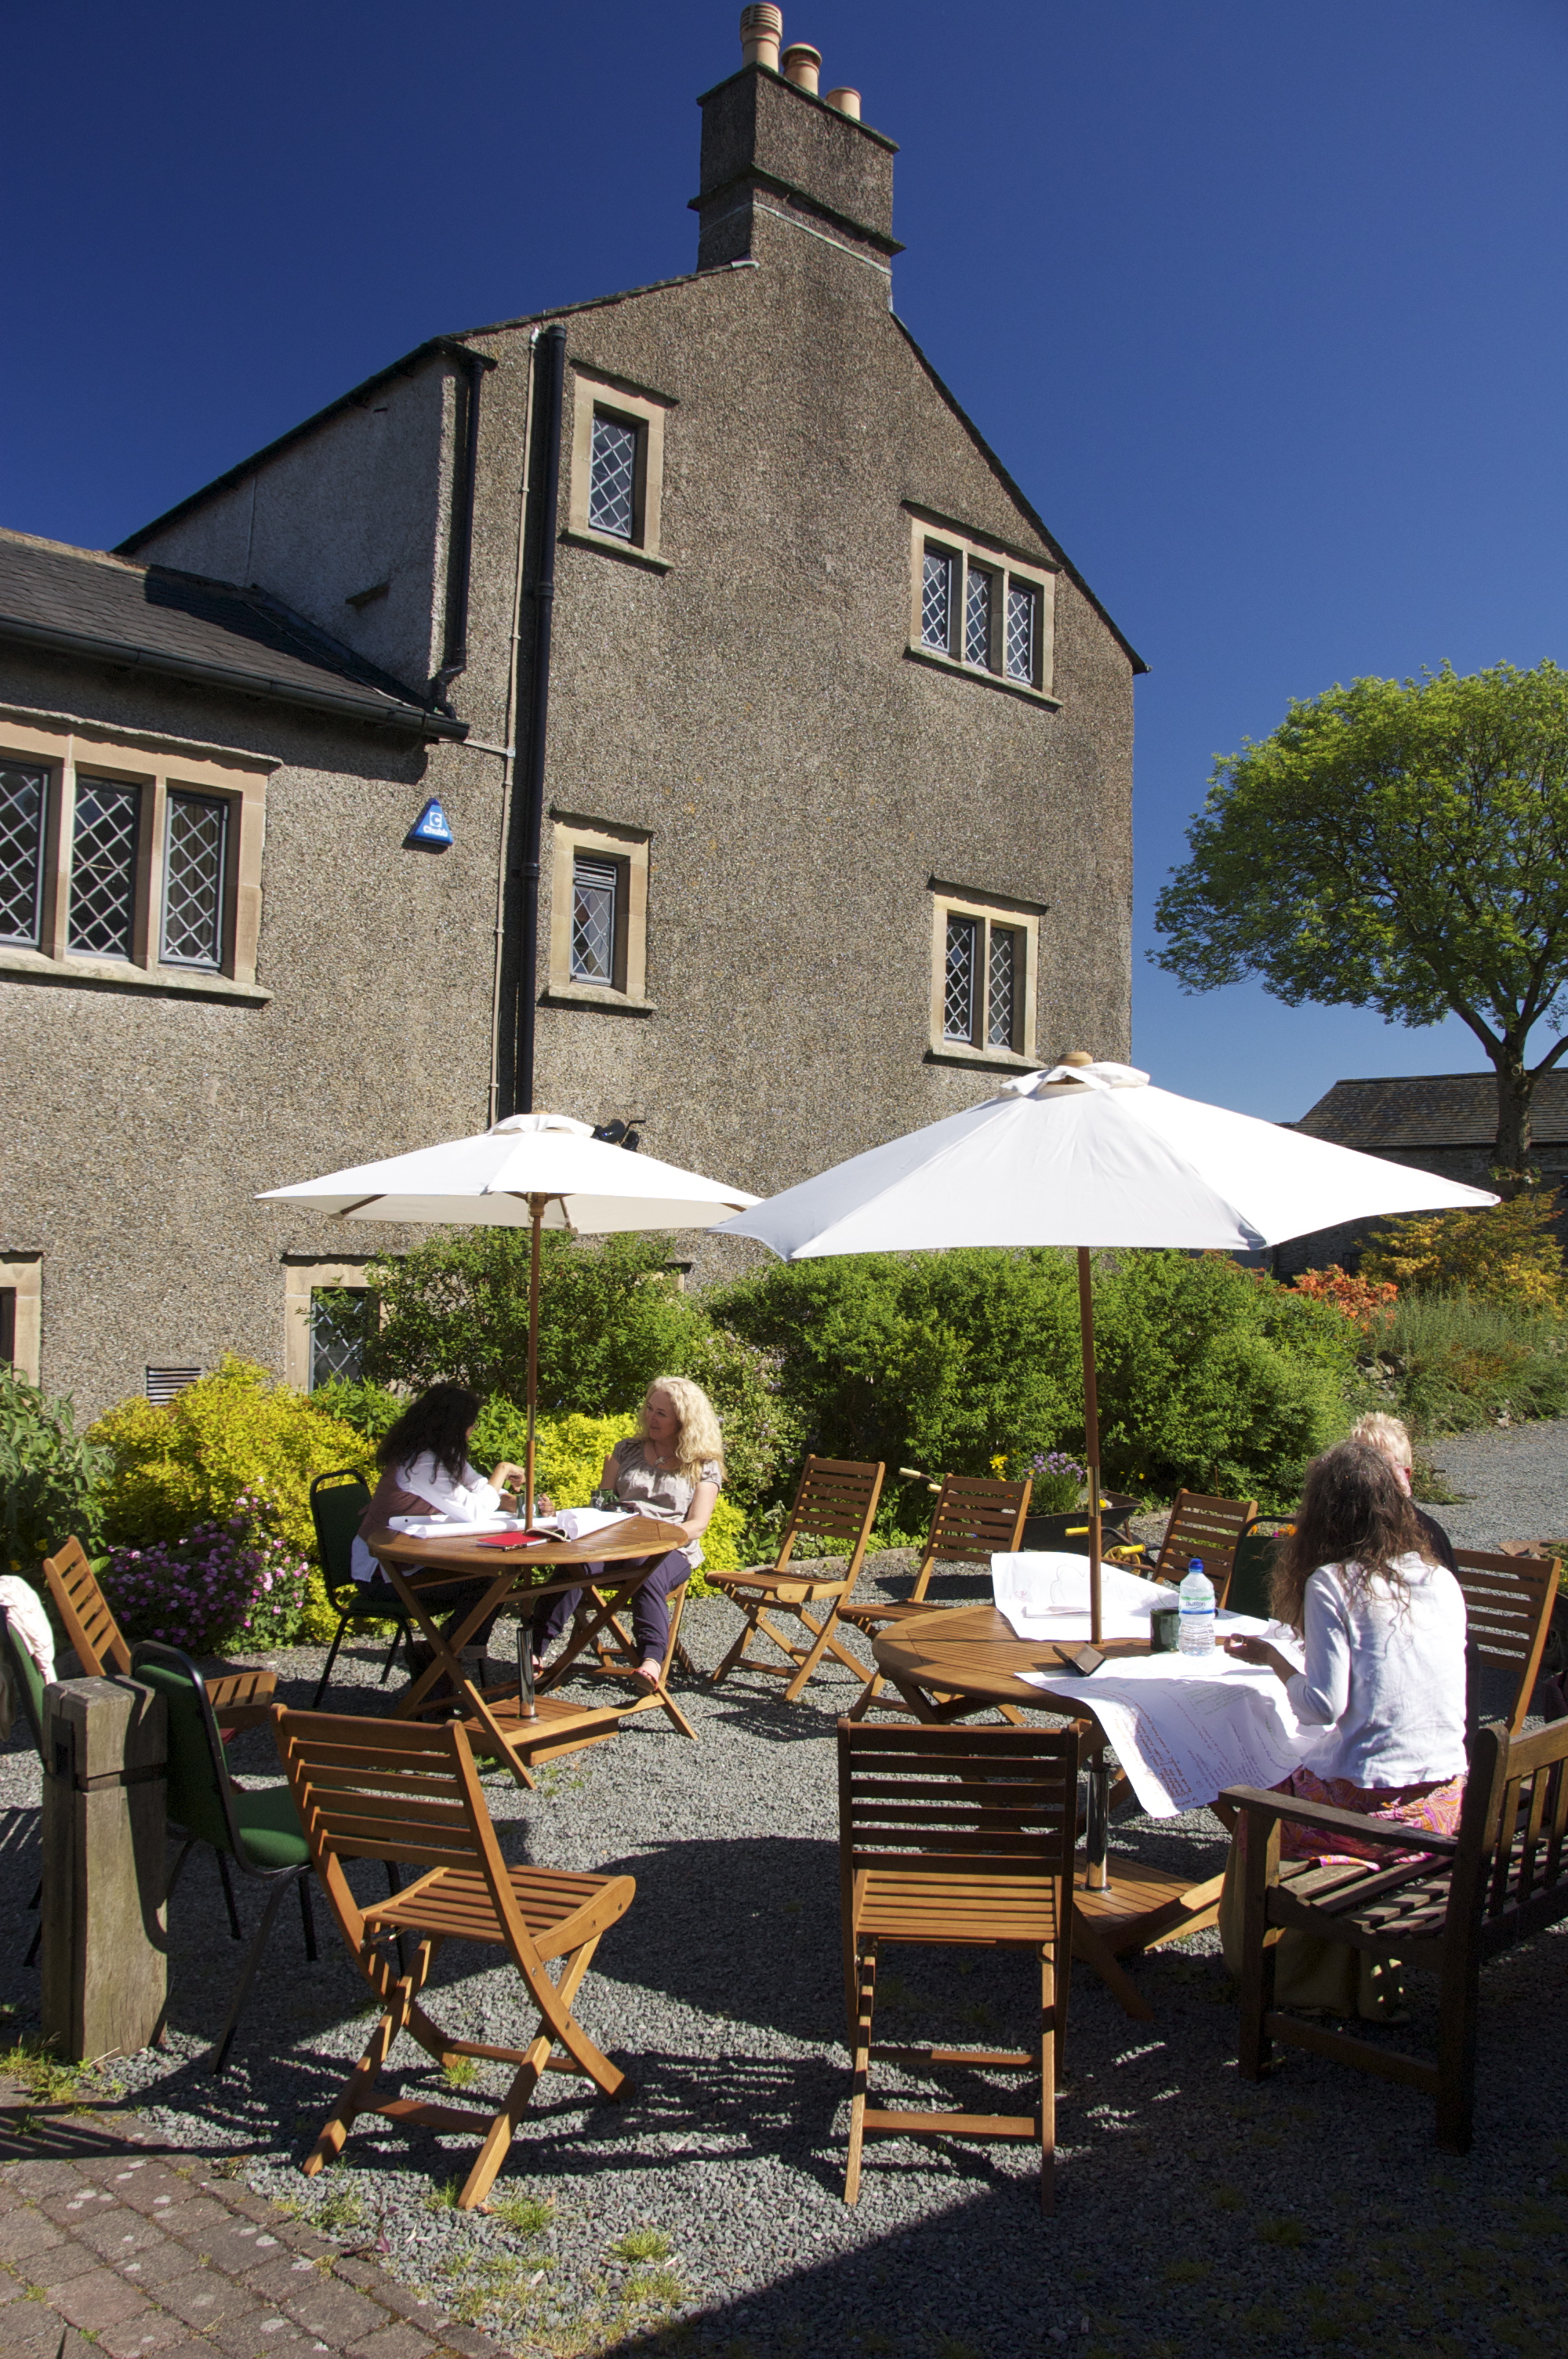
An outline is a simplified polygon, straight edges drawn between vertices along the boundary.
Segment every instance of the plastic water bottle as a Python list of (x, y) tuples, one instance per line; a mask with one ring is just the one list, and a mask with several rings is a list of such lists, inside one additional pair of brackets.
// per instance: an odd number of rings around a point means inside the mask
[(1199, 1657), (1211, 1655), (1216, 1646), (1216, 1605), (1214, 1587), (1206, 1577), (1201, 1559), (1194, 1558), (1178, 1590), (1180, 1614), (1179, 1650), (1183, 1655)]

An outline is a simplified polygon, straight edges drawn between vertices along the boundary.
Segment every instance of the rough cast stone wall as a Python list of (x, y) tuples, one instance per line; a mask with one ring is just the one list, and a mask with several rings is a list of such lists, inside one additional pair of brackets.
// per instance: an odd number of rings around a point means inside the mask
[(474, 754), (443, 760), (441, 785), (459, 840), (439, 858), (400, 848), (431, 784), (427, 756), (405, 740), (139, 677), (9, 657), (0, 668), (0, 698), (56, 712), (283, 757), (269, 785), (257, 981), (275, 995), (265, 1007), (0, 977), (0, 1252), (43, 1254), (43, 1382), (91, 1415), (141, 1386), (146, 1364), (212, 1364), (230, 1348), (282, 1369), (285, 1252), (349, 1256), (399, 1238), (254, 1203), (257, 1190), (484, 1125), (488, 1085), (498, 765)]

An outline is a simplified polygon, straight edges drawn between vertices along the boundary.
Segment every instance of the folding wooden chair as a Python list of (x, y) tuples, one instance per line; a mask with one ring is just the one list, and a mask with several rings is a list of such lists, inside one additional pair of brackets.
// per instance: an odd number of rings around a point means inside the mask
[(1217, 1606), (1225, 1605), (1234, 1571), (1238, 1546), (1257, 1514), (1256, 1502), (1213, 1497), (1184, 1490), (1178, 1492), (1157, 1560), (1148, 1577), (1156, 1581), (1179, 1582), (1185, 1575), (1192, 1558), (1200, 1558), (1215, 1593)]
[(1466, 1652), (1511, 1671), (1516, 1684), (1506, 1724), (1510, 1736), (1518, 1736), (1528, 1715), (1558, 1593), (1559, 1566), (1547, 1557), (1454, 1549), (1457, 1575), (1466, 1604)]
[[(1053, 2209), (1055, 2090), (1062, 2075), (1072, 1952), (1071, 1904), (1078, 1753), (1075, 1729), (869, 1726), (838, 1720), (841, 1895), (853, 2077), (845, 2201), (857, 2199), (866, 2132), (1035, 2139), (1041, 2148), (1041, 2208)], [(1036, 1953), (1042, 1971), (1038, 2039), (1029, 2051), (971, 2050), (872, 2044), (878, 1949), (888, 1943), (1022, 1948)], [(897, 2059), (923, 2074), (938, 2066), (1038, 2074), (1039, 2096), (1032, 2114), (991, 2114), (873, 2107), (870, 2102), (870, 2064)]]
[[(1481, 1728), (1474, 1742), (1458, 1834), (1452, 1838), (1260, 1789), (1232, 1788), (1225, 1797), (1241, 1814), (1238, 1837), (1244, 1900), (1239, 2068), (1249, 2080), (1263, 2078), (1276, 2040), (1417, 2088), (1436, 2100), (1436, 2142), (1443, 2151), (1464, 2155), (1472, 2142), (1479, 1966), (1482, 1962), (1568, 1916), (1568, 1722), (1558, 1722), (1533, 1736), (1509, 1738), (1500, 1723)], [(1274, 2008), (1274, 1948), (1284, 1930), (1297, 1930), (1437, 1975), (1439, 2026), (1436, 2057), (1422, 2060)], [(1389, 1866), (1350, 1859), (1324, 1864), (1280, 1862), (1280, 1826), (1287, 1820), (1346, 1834), (1386, 1852)]]
[[(609, 2098), (624, 2099), (633, 2084), (592, 2042), (572, 2013), (572, 2003), (604, 1932), (625, 1913), (635, 1893), (634, 1879), (505, 1864), (488, 1813), (468, 1737), (461, 1727), (283, 1711), (276, 1721), (278, 1745), (316, 1869), (351, 1953), (382, 2006), (380, 2019), (302, 2169), (312, 2177), (341, 2152), (355, 2117), (369, 2111), (421, 2127), (481, 2129), (484, 2137), (458, 2200), (461, 2210), (481, 2204), (506, 2156), (534, 2089), (546, 2070), (581, 2074)], [(419, 2001), (439, 1951), (449, 1938), (497, 1945), (509, 1953), (539, 2015), (538, 2034), (524, 2050), (449, 2038), (426, 2014)], [(500, 2108), (492, 2114), (372, 2094), (396, 2036), (405, 2029), (443, 2067), (464, 2056), (517, 2067)], [(344, 1875), (344, 1860), (368, 1856), (424, 1870), (385, 1902), (361, 1908)], [(403, 1941), (412, 1935), (417, 1943), (410, 1965), (403, 1962)], [(558, 1979), (546, 1971), (558, 1959)]]
[[(709, 1678), (718, 1685), (737, 1667), (784, 1678), (786, 1701), (796, 1701), (827, 1651), (864, 1680), (865, 1665), (838, 1643), (835, 1626), (858, 1582), (885, 1474), (885, 1466), (808, 1456), (774, 1566), (731, 1572), (707, 1572), (705, 1577), (736, 1603), (746, 1619), (739, 1637)], [(849, 1538), (849, 1558), (791, 1562), (796, 1541), (803, 1537)], [(809, 1644), (797, 1647), (767, 1618), (773, 1610), (794, 1616), (809, 1635)], [(762, 1635), (787, 1658), (784, 1666), (765, 1661), (746, 1651), (753, 1634)], [(829, 1609), (819, 1622), (804, 1610), (807, 1604), (826, 1604)]]
[[(950, 1474), (944, 1476), (926, 1544), (909, 1599), (903, 1603), (848, 1604), (838, 1615), (871, 1639), (883, 1627), (933, 1609), (924, 1603), (936, 1562), (989, 1565), (992, 1554), (1017, 1550), (1032, 1494), (1032, 1479), (1013, 1483)], [(848, 1716), (853, 1721), (860, 1721), (884, 1687), (884, 1674), (873, 1671)], [(896, 1701), (881, 1707), (903, 1712), (907, 1708)]]
[[(614, 1591), (607, 1597), (600, 1587), (589, 1584), (589, 1604), (579, 1628), (575, 1625), (565, 1651), (552, 1664), (540, 1693), (560, 1685), (581, 1653), (591, 1645), (596, 1660), (583, 1667), (578, 1675), (624, 1681), (635, 1674), (642, 1653), (617, 1614)], [(679, 1631), (689, 1584), (684, 1582), (667, 1595), (669, 1624), (656, 1689), (652, 1692), (641, 1691), (630, 1704), (608, 1707), (622, 1718), (662, 1708), (679, 1732), (696, 1743), (698, 1733), (667, 1690), (670, 1675), (677, 1658), (688, 1671), (692, 1668), (679, 1643)]]
[[(72, 1536), (53, 1559), (44, 1559), (43, 1571), (56, 1610), (85, 1677), (98, 1678), (131, 1672), (131, 1652), (80, 1542)], [(276, 1673), (265, 1669), (226, 1670), (205, 1680), (203, 1685), (225, 1738), (241, 1729), (257, 1725), (268, 1719), (276, 1689)]]

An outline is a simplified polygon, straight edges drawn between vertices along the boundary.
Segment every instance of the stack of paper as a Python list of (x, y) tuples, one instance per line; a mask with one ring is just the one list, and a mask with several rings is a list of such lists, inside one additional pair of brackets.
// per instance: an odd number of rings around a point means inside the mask
[[(1089, 1560), (1070, 1553), (1017, 1552), (992, 1556), (993, 1602), (1020, 1638), (1087, 1639), (1090, 1635)], [(1102, 1636), (1148, 1638), (1150, 1614), (1156, 1605), (1168, 1606), (1175, 1603), (1175, 1592), (1111, 1564), (1101, 1564)]]
[(522, 1519), (514, 1515), (498, 1513), (491, 1516), (466, 1521), (437, 1516), (393, 1516), (388, 1519), (390, 1528), (418, 1538), (460, 1538), (475, 1534), (524, 1529)]

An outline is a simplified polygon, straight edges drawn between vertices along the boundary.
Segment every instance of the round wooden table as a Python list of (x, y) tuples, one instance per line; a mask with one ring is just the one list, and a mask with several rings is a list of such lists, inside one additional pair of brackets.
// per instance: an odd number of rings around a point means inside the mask
[[(474, 1631), (504, 1605), (523, 1606), (530, 1622), (535, 1604), (585, 1585), (586, 1567), (629, 1560), (627, 1577), (594, 1585), (613, 1593), (601, 1599), (553, 1676), (562, 1672), (668, 1551), (676, 1533), (667, 1519), (633, 1515), (581, 1540), (546, 1540), (506, 1549), (482, 1546), (481, 1535), (424, 1538), (376, 1526), (364, 1538), (432, 1650), (432, 1659), (394, 1704), (394, 1717), (416, 1713), (443, 1673), (468, 1707), (470, 1721), (524, 1785), (533, 1786), (528, 1761), (615, 1734), (626, 1712), (611, 1707), (595, 1710), (524, 1692), (523, 1684), (507, 1690), (482, 1691), (464, 1672), (460, 1653)], [(468, 1609), (449, 1636), (438, 1625), (443, 1590), (480, 1579), (489, 1583), (485, 1595)], [(556, 1570), (556, 1578), (538, 1581), (534, 1574), (544, 1566)]]
[[(1093, 1680), (1068, 1669), (1064, 1658), (1083, 1647), (1085, 1640), (1022, 1640), (994, 1606), (940, 1609), (887, 1627), (873, 1639), (874, 1660), (915, 1717), (928, 1723), (951, 1722), (989, 1706), (1021, 1707), (1093, 1720)], [(1085, 1763), (1088, 1784), (1085, 1840), (1075, 1891), (1075, 1951), (1092, 1964), (1129, 2014), (1149, 2020), (1153, 2013), (1119, 1961), (1124, 1954), (1216, 1922), (1222, 1876), (1195, 1882), (1118, 1854), (1114, 1883), (1109, 1873), (1108, 1835), (1111, 1773), (1098, 1727)], [(1103, 1641), (1098, 1651), (1108, 1658), (1148, 1656), (1148, 1642), (1134, 1638)], [(1018, 1677), (1022, 1670), (1054, 1674), (1048, 1686), (1035, 1686)]]

